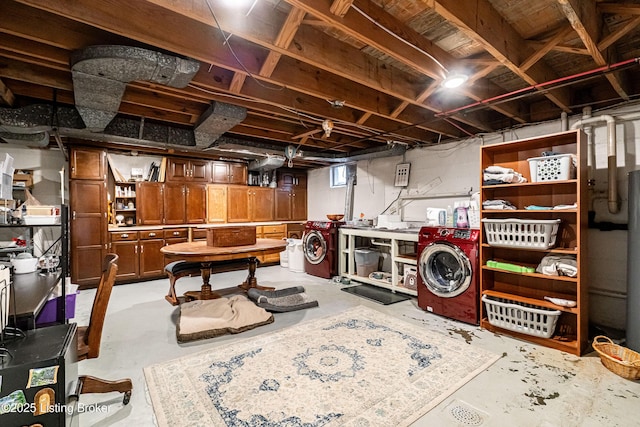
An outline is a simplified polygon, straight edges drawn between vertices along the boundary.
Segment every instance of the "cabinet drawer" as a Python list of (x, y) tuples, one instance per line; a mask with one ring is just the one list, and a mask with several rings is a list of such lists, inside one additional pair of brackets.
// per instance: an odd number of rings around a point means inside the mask
[(278, 225), (266, 225), (262, 226), (262, 231), (266, 238), (266, 235), (271, 235), (276, 234), (284, 236), (286, 232), (286, 226), (285, 224), (282, 224)]
[(138, 240), (138, 233), (139, 232), (136, 231), (132, 232), (110, 232), (110, 234), (111, 242), (122, 241), (134, 241)]
[(150, 230), (140, 231), (139, 233), (139, 237), (141, 240), (145, 240), (162, 238), (164, 237), (163, 230), (159, 229), (157, 230)]
[(207, 230), (203, 229), (194, 229), (192, 233), (192, 236), (193, 240), (202, 240), (206, 239), (207, 235)]
[(168, 229), (164, 230), (164, 237), (165, 239), (170, 238), (187, 238), (188, 236), (188, 230), (185, 228), (178, 228), (174, 229)]

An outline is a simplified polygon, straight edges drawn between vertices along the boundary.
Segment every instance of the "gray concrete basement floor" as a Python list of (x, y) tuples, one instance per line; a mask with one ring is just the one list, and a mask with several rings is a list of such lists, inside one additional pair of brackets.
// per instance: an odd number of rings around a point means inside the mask
[[(262, 334), (312, 319), (337, 313), (357, 305), (364, 305), (467, 343), (503, 355), (498, 361), (413, 424), (418, 427), (435, 426), (640, 426), (640, 381), (630, 381), (615, 375), (604, 367), (595, 351), (579, 357), (489, 332), (480, 328), (440, 317), (417, 308), (416, 298), (386, 306), (340, 291), (340, 287), (328, 280), (301, 273), (295, 273), (279, 266), (258, 268), (257, 275), (260, 284), (282, 288), (298, 285), (304, 286), (308, 295), (319, 301), (319, 308), (275, 314), (275, 322), (237, 335), (230, 335), (178, 345), (175, 334), (179, 309), (166, 302), (164, 298), (168, 288), (168, 279), (150, 281), (116, 286), (112, 295), (104, 328), (100, 358), (79, 362), (79, 373), (110, 379), (130, 377), (135, 385), (130, 405), (124, 406), (118, 393), (83, 395), (80, 400), (85, 405), (98, 404), (105, 408), (104, 412), (82, 413), (79, 418), (81, 426), (155, 426), (154, 414), (146, 389), (143, 367), (214, 347), (221, 344)], [(87, 323), (95, 290), (83, 290), (77, 297), (76, 320), (81, 326)], [(212, 286), (221, 288), (241, 283), (247, 275), (243, 270), (212, 275)], [(177, 293), (199, 288), (200, 278), (183, 278), (178, 281)]]

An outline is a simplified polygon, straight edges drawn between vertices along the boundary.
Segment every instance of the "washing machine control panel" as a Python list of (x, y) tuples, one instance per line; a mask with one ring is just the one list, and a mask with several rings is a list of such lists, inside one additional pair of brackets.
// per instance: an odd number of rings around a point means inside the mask
[(471, 236), (471, 230), (469, 229), (457, 229), (453, 230), (453, 237), (457, 239), (469, 239)]

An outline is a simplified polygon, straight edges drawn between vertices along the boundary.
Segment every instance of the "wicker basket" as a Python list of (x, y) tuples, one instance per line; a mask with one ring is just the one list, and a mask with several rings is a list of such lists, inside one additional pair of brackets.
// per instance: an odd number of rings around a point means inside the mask
[(616, 374), (624, 378), (632, 380), (640, 379), (640, 354), (620, 345), (613, 343), (612, 340), (605, 336), (596, 336), (593, 341), (592, 345), (595, 351), (599, 354), (602, 364), (607, 368)]

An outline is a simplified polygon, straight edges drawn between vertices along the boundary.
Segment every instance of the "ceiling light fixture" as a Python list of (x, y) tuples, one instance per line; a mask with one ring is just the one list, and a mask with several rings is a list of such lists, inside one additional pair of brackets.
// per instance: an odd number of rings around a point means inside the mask
[(469, 77), (463, 74), (459, 73), (452, 72), (454, 73), (449, 73), (447, 77), (443, 80), (442, 85), (444, 88), (451, 89), (459, 87), (465, 83)]
[(322, 128), (324, 131), (324, 137), (329, 138), (332, 130), (333, 130), (334, 125), (332, 121), (328, 119), (327, 119), (322, 122)]

